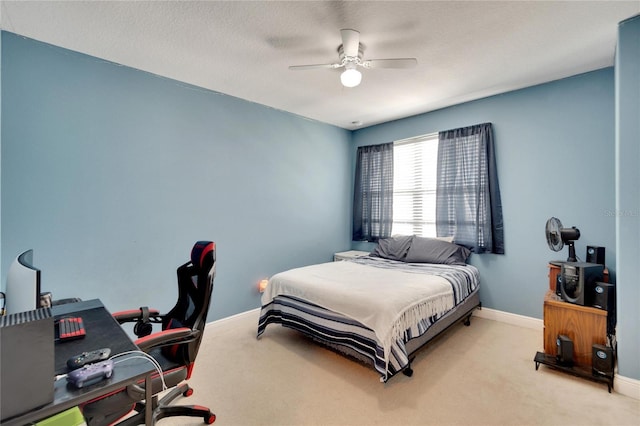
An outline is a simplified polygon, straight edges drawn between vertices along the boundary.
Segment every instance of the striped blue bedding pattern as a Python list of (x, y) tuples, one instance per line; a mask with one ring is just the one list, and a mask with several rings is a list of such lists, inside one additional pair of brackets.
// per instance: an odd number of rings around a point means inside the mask
[[(259, 320), (257, 336), (261, 336), (269, 324), (278, 323), (306, 334), (333, 347), (347, 347), (358, 354), (360, 358), (370, 361), (381, 376), (381, 381), (385, 381), (408, 365), (409, 359), (405, 344), (411, 339), (425, 333), (430, 326), (447, 313), (445, 312), (423, 319), (416, 325), (406, 330), (403, 338), (395, 341), (390, 349), (388, 365), (384, 358), (384, 349), (371, 329), (354, 320), (308, 301), (292, 296), (279, 295), (274, 298), (272, 302), (262, 307)], [(452, 287), (456, 306), (466, 299), (479, 285), (478, 272), (476, 268), (469, 265), (461, 266), (453, 265), (413, 264), (370, 257), (348, 260), (374, 267), (393, 268), (411, 272), (440, 275), (448, 280)]]

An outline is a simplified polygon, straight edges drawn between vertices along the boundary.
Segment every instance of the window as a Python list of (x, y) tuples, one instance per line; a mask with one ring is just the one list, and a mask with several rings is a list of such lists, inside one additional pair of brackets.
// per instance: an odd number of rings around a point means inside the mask
[(426, 135), (394, 142), (393, 151), (393, 163), (394, 167), (393, 182), (393, 213), (392, 234), (415, 235), (426, 237), (436, 237), (436, 194), (438, 147), (438, 133)]
[(415, 235), (426, 237), (453, 236), (456, 243), (469, 247), (476, 253), (491, 253), (504, 254), (504, 229), (491, 122), (466, 127), (384, 144), (358, 147), (356, 166), (353, 218), (353, 241), (376, 241), (394, 234)]

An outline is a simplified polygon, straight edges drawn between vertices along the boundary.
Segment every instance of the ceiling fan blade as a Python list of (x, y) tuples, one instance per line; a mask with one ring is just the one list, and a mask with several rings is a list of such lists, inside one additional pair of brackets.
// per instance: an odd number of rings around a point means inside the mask
[(412, 68), (417, 66), (417, 58), (396, 58), (394, 59), (375, 59), (367, 60), (363, 61), (362, 66), (366, 68), (397, 68), (395, 69), (404, 68)]
[(345, 56), (353, 57), (357, 57), (359, 52), (359, 40), (360, 34), (358, 31), (351, 29), (341, 29), (341, 34), (343, 50)]
[(341, 67), (343, 65), (336, 63), (332, 63), (334, 64), (315, 64), (309, 65), (289, 66), (290, 71), (291, 70), (301, 70), (322, 69), (332, 69)]

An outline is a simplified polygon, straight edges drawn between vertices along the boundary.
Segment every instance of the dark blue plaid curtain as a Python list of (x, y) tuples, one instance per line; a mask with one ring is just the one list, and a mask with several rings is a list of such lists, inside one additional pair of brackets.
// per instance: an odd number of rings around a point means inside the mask
[(393, 205), (393, 143), (359, 147), (357, 153), (354, 195), (353, 218), (353, 228), (352, 237), (354, 241), (368, 241), (375, 242), (382, 238), (391, 236)]
[(437, 235), (454, 236), (455, 242), (467, 246), (477, 253), (491, 253), (504, 254), (504, 243), (502, 209), (494, 152), (492, 127), (491, 122), (439, 133), (438, 162), (438, 179), (436, 195), (436, 223)]

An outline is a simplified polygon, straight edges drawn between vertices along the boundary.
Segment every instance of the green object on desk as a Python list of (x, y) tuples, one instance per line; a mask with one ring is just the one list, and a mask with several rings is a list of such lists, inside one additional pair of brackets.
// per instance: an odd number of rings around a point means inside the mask
[(78, 407), (74, 407), (62, 412), (36, 423), (37, 426), (77, 426), (86, 425), (84, 418), (81, 413)]

